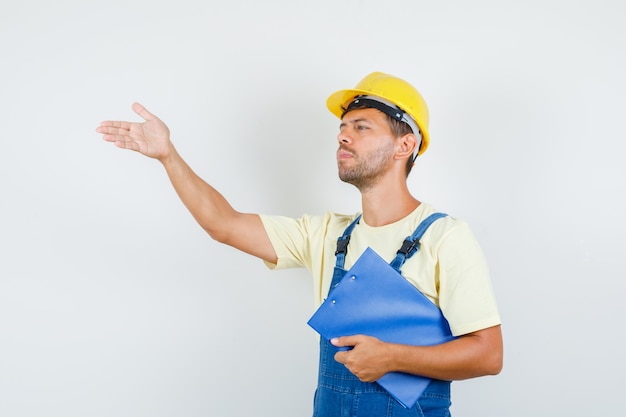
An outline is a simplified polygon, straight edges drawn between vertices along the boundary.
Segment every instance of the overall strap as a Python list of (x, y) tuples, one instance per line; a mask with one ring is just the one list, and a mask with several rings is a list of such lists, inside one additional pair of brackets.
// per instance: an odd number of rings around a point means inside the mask
[(335, 254), (336, 258), (336, 267), (343, 269), (345, 261), (345, 257), (351, 234), (354, 228), (361, 218), (363, 214), (359, 214), (355, 219), (345, 230), (342, 236), (337, 239), (337, 246)]
[(407, 237), (404, 241), (401, 248), (397, 252), (395, 259), (390, 264), (396, 271), (400, 272), (400, 269), (407, 259), (414, 255), (419, 249), (420, 240), (428, 228), (432, 223), (440, 218), (447, 216), (445, 213), (434, 213), (430, 215), (420, 223), (412, 235)]

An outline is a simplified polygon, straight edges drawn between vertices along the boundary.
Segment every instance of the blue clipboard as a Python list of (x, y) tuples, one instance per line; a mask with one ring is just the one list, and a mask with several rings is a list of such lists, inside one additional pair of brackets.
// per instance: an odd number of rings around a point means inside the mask
[[(451, 333), (449, 325), (439, 308), (386, 262), (372, 248), (367, 248), (335, 288), (331, 290), (328, 297), (308, 321), (309, 325), (327, 340), (337, 337), (360, 334), (372, 336), (386, 342), (421, 346), (436, 345), (455, 339)], [(398, 372), (384, 374), (377, 382), (406, 408), (412, 408), (431, 380), (430, 378)]]

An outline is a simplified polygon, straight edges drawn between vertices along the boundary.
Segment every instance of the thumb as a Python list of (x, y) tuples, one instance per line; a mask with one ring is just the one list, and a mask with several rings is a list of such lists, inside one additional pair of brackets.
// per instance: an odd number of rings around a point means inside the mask
[(137, 102), (134, 102), (132, 106), (132, 110), (140, 116), (146, 121), (147, 121), (151, 120), (155, 118), (155, 116), (147, 110), (144, 106)]
[(330, 340), (331, 344), (332, 344), (337, 347), (351, 347), (355, 346), (358, 342), (360, 337), (356, 336), (344, 336), (342, 337), (337, 337), (333, 338)]

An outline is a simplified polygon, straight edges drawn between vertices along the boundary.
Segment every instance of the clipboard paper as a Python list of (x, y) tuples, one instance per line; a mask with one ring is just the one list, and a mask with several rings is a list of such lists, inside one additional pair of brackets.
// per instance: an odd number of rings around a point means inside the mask
[[(361, 334), (375, 337), (385, 342), (421, 346), (426, 346), (439, 344), (455, 339), (452, 335), (447, 321), (439, 308), (386, 262), (372, 248), (367, 248), (341, 280), (337, 286), (331, 290), (327, 298), (307, 323), (323, 337), (328, 340), (337, 337)], [(430, 382), (430, 378), (398, 372), (391, 372), (381, 377), (377, 382), (407, 409), (412, 407)]]

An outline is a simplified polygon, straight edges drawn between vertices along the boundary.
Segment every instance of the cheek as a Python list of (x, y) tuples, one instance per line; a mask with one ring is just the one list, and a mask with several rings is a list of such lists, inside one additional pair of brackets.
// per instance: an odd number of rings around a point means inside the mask
[(383, 163), (383, 162), (391, 160), (396, 151), (394, 143), (386, 142), (384, 143), (379, 143), (378, 146), (370, 150), (369, 154), (371, 158), (379, 163)]

